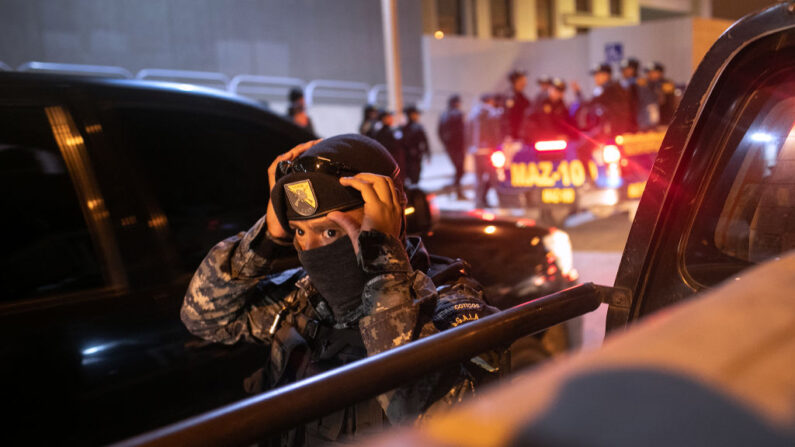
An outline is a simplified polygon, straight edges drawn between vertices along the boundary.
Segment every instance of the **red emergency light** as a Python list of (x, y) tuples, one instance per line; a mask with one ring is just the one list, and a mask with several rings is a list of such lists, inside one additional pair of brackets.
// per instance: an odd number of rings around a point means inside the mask
[(548, 141), (537, 141), (534, 146), (537, 151), (556, 151), (565, 150), (567, 146), (567, 141), (563, 140), (550, 140)]
[(616, 145), (607, 145), (602, 148), (602, 156), (605, 163), (615, 163), (621, 160), (621, 153), (619, 149)]
[(500, 151), (496, 151), (491, 154), (490, 158), (492, 165), (496, 168), (500, 169), (504, 167), (507, 160), (506, 159), (504, 152)]

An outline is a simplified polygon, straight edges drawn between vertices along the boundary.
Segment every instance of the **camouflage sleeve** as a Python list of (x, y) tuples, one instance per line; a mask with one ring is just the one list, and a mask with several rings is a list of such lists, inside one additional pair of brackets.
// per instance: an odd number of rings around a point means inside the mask
[[(365, 286), (363, 301), (369, 309), (369, 314), (360, 320), (359, 326), (368, 355), (373, 355), (470, 320), (497, 310), (486, 305), (479, 285), (467, 277), (436, 287), (430, 278), (420, 271), (412, 271), (405, 250), (397, 240), (377, 232), (369, 232), (360, 237), (360, 261), (366, 271), (375, 275)], [(431, 405), (438, 396), (437, 392), (442, 381), (449, 381), (449, 374), (437, 373), (378, 396), (378, 400), (391, 422), (398, 423), (413, 419)], [(458, 382), (467, 380), (462, 376)]]
[[(226, 239), (212, 248), (193, 276), (183, 301), (180, 316), (187, 329), (195, 335), (209, 341), (232, 344), (241, 340), (265, 342), (270, 342), (269, 328), (281, 306), (278, 301), (292, 289), (292, 282), (286, 280), (288, 276), (295, 276), (297, 269), (289, 270), (273, 274), (274, 268), (281, 261), (292, 256), (295, 249), (276, 244), (264, 235), (265, 218), (263, 217), (248, 231)], [(258, 290), (266, 293), (253, 293)]]

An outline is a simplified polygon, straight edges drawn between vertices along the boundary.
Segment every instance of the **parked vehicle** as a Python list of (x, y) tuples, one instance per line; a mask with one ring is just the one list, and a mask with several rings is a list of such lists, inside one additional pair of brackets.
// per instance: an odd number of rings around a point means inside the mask
[[(251, 101), (195, 86), (7, 72), (0, 74), (0, 177), (4, 193), (0, 201), (3, 210), (2, 233), (9, 240), (0, 259), (0, 354), (2, 360), (3, 400), (12, 411), (4, 420), (4, 443), (97, 445), (117, 440), (245, 397), (244, 379), (260, 367), (267, 354), (259, 345), (222, 346), (206, 343), (190, 335), (179, 320), (179, 308), (190, 277), (211, 246), (230, 235), (246, 230), (265, 212), (268, 196), (266, 170), (276, 155), (314, 137)], [(466, 257), (467, 253), (500, 253), (516, 241), (526, 241), (517, 275), (494, 262), (490, 255), (469, 258), (476, 275), (482, 275), (493, 302), (532, 298), (571, 285), (570, 248), (564, 233), (556, 232), (554, 247), (547, 242), (554, 233), (534, 225), (496, 220), (487, 224), (479, 216), (442, 217), (432, 230), (426, 203), (419, 199), (410, 218), (417, 232), (433, 232), (428, 244), (439, 254)], [(546, 271), (542, 281), (528, 280), (541, 264)], [(484, 225), (497, 230), (482, 233)]]

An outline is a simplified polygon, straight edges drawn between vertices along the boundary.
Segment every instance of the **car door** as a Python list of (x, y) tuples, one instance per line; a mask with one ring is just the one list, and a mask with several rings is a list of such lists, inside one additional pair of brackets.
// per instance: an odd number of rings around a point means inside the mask
[(617, 323), (642, 317), (726, 280), (741, 280), (745, 269), (795, 248), (795, 18), (789, 5), (778, 5), (739, 22), (727, 31), (707, 54), (694, 76), (659, 151), (627, 243), (615, 285), (632, 291), (632, 304), (627, 315), (620, 316), (621, 310), (610, 310)]

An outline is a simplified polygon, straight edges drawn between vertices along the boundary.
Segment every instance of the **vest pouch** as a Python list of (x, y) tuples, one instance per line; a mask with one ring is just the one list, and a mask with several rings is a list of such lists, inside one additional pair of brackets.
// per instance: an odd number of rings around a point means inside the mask
[(309, 363), (309, 347), (307, 342), (297, 331), (292, 325), (285, 324), (275, 333), (271, 346), (271, 355), (270, 370), (271, 384), (273, 388), (302, 379)]

